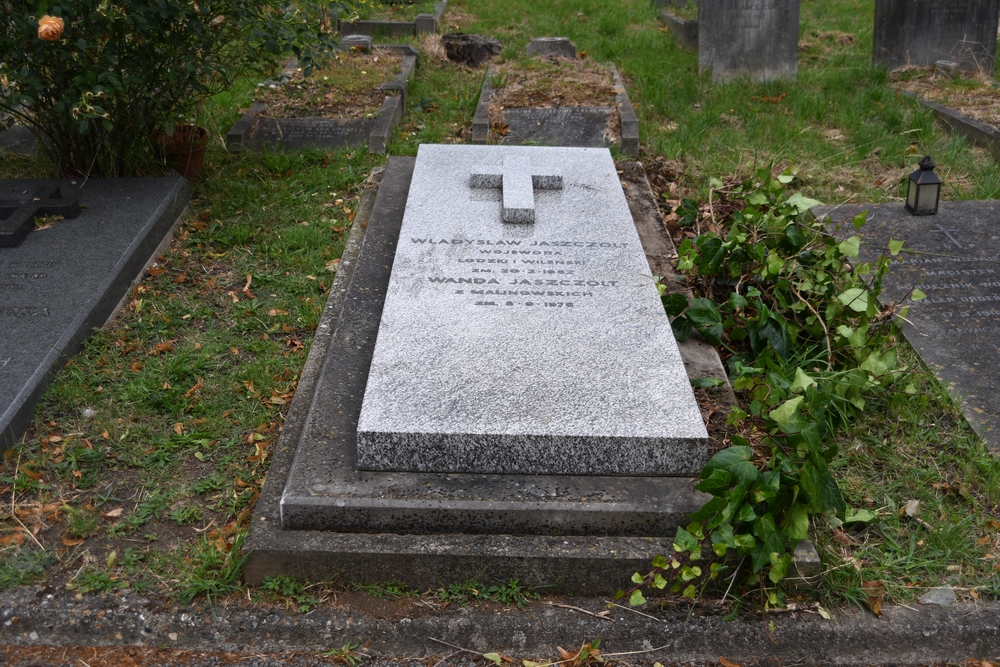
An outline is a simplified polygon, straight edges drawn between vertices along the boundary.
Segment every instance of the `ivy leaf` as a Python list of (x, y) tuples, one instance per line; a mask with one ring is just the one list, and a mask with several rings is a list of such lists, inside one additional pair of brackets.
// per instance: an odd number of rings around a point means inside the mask
[(840, 243), (838, 247), (839, 249), (844, 255), (853, 259), (858, 257), (860, 246), (860, 237), (855, 235)]
[(721, 495), (722, 492), (728, 491), (731, 485), (732, 475), (726, 470), (721, 468), (717, 468), (712, 471), (710, 475), (694, 487), (697, 490), (715, 495)]
[(690, 336), (693, 330), (691, 323), (686, 316), (678, 316), (671, 323), (672, 330), (675, 338), (677, 341), (682, 342)]
[(721, 469), (729, 473), (732, 477), (736, 484), (745, 486), (753, 483), (758, 477), (758, 471), (752, 462), (753, 453), (749, 446), (732, 446), (717, 453), (710, 459), (703, 469), (700, 476), (704, 479), (709, 478), (714, 470)]
[(690, 382), (693, 387), (706, 388), (716, 387), (725, 384), (725, 381), (717, 378), (703, 377), (705, 378), (695, 378), (690, 380)]
[(482, 657), (494, 663), (497, 667), (501, 667), (502, 663), (502, 659), (500, 655), (496, 652), (492, 652), (483, 654)]
[(689, 532), (682, 527), (678, 527), (673, 544), (675, 551), (679, 552), (692, 552), (699, 549), (699, 544), (697, 539)]
[(673, 317), (679, 316), (688, 306), (688, 299), (683, 293), (674, 293), (662, 296), (663, 305), (668, 316)]
[(856, 312), (862, 313), (867, 311), (869, 303), (869, 295), (866, 289), (862, 288), (850, 288), (836, 297), (844, 305), (850, 308)]
[(869, 523), (878, 517), (874, 512), (866, 509), (862, 509), (855, 511), (852, 507), (848, 506), (846, 510), (845, 517), (843, 523)]
[(640, 606), (646, 603), (647, 601), (642, 594), (640, 590), (634, 590), (630, 596), (629, 601), (630, 606), (635, 607)]
[(790, 390), (794, 392), (800, 389), (804, 392), (809, 387), (816, 386), (816, 381), (811, 377), (805, 373), (801, 367), (796, 367), (795, 376), (793, 381), (789, 388)]
[(771, 566), (768, 575), (769, 579), (776, 584), (786, 576), (792, 557), (790, 553), (781, 553), (773, 552), (769, 554)]
[(910, 299), (917, 302), (926, 298), (926, 294), (917, 288), (913, 288)]
[(786, 528), (790, 539), (797, 540), (807, 539), (808, 535), (808, 528), (809, 524), (808, 517), (808, 508), (799, 503), (793, 505), (788, 514), (787, 524)]
[(698, 264), (698, 274), (707, 276), (714, 275), (719, 271), (725, 256), (725, 250), (721, 239), (713, 236), (705, 239), (699, 245), (699, 249), (701, 254), (701, 258)]
[(888, 243), (888, 247), (891, 255), (894, 256), (898, 255), (904, 244), (904, 241), (894, 240), (890, 239)]
[(687, 313), (687, 318), (694, 326), (711, 344), (716, 345), (721, 343), (723, 330), (721, 315), (713, 302), (705, 298), (696, 298), (691, 301), (691, 305)]
[(794, 207), (799, 214), (803, 213), (816, 206), (822, 205), (820, 201), (806, 197), (800, 193), (795, 193), (787, 199), (785, 203)]
[(631, 580), (634, 583), (638, 584), (642, 584), (644, 579), (642, 575), (637, 572), (632, 575)]
[(798, 411), (798, 407), (804, 401), (804, 396), (799, 395), (784, 402), (768, 413), (768, 417), (773, 420), (787, 433), (795, 433), (802, 429), (804, 420), (802, 416)]

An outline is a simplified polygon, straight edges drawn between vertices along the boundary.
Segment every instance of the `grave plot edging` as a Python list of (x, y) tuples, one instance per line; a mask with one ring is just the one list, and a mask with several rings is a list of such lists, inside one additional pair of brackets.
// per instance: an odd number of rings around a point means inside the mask
[(953, 109), (925, 99), (918, 95), (909, 91), (901, 91), (902, 94), (915, 100), (920, 105), (933, 111), (938, 120), (942, 122), (950, 133), (957, 133), (965, 137), (974, 144), (988, 149), (996, 160), (1000, 160), (1000, 129), (960, 113)]
[[(401, 120), (405, 112), (409, 81), (416, 67), (417, 51), (409, 45), (386, 45), (379, 47), (402, 52), (403, 56), (399, 74), (379, 86), (388, 93), (370, 130), (358, 132), (346, 142), (346, 147), (353, 147), (367, 143), (369, 152), (384, 155), (393, 129)], [(229, 152), (239, 152), (250, 149), (253, 135), (262, 122), (271, 122), (280, 129), (281, 124), (292, 125), (301, 120), (328, 121), (332, 125), (347, 127), (362, 119), (273, 119), (260, 117), (267, 105), (262, 102), (254, 102), (226, 134), (226, 145)], [(298, 61), (292, 59), (285, 67), (279, 79), (279, 84), (283, 85), (295, 70)], [(314, 145), (322, 147), (339, 147), (343, 145), (335, 142), (326, 143), (317, 140)]]
[[(619, 115), (621, 130), (620, 149), (632, 158), (639, 156), (639, 135), (638, 120), (621, 77), (613, 63), (609, 63), (613, 76), (614, 85), (619, 91), (616, 95), (616, 109)], [(488, 68), (482, 84), (481, 91), (473, 119), (471, 144), (487, 144), (490, 129), (489, 108), (495, 89), (492, 84), (492, 79), (495, 74), (495, 70), (492, 66)]]
[(448, 0), (438, 0), (433, 14), (420, 14), (412, 21), (374, 20), (342, 21), (338, 19), (336, 23), (336, 29), (341, 34), (358, 34), (367, 35), (384, 34), (391, 37), (395, 37), (436, 33), (448, 6)]
[(671, 13), (663, 11), (659, 13), (658, 20), (661, 25), (669, 29), (679, 47), (693, 50), (697, 50), (698, 46), (698, 21), (694, 20), (684, 19)]

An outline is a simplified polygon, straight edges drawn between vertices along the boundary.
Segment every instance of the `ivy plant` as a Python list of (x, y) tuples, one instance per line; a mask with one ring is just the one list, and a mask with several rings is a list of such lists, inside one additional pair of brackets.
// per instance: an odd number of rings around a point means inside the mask
[[(766, 167), (728, 193), (735, 206), (732, 214), (712, 231), (682, 242), (677, 263), (697, 297), (690, 300), (681, 293), (662, 295), (679, 341), (697, 332), (722, 351), (733, 387), (741, 398), (727, 422), (736, 427), (729, 447), (712, 456), (701, 472), (697, 489), (712, 497), (676, 534), (671, 555), (657, 557), (648, 575), (634, 574), (632, 589), (618, 592), (634, 605), (645, 603), (644, 589), (668, 589), (693, 598), (698, 594), (695, 582), (716, 579), (731, 566), (743, 564), (732, 576), (731, 585), (777, 584), (788, 574), (796, 542), (807, 537), (812, 518), (822, 517), (835, 525), (854, 516), (829, 467), (838, 453), (833, 434), (895, 386), (904, 372), (893, 344), (899, 332), (892, 316), (898, 305), (879, 306), (880, 288), (892, 257), (903, 245), (895, 240), (874, 262), (859, 261), (860, 235), (841, 241), (827, 234), (822, 223), (806, 213), (819, 202), (785, 190), (795, 177), (789, 171), (774, 178)], [(856, 231), (865, 224), (865, 211), (852, 220)], [(767, 602), (777, 604), (779, 595), (771, 589)], [(713, 179), (712, 188), (721, 188), (723, 183)], [(703, 563), (703, 546), (711, 548)], [(924, 296), (915, 290), (910, 299)]]

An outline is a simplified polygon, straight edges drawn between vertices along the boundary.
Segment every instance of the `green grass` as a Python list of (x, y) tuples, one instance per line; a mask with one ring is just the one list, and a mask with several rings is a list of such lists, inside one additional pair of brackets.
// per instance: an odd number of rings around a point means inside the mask
[[(21, 509), (63, 502), (71, 509), (43, 516), (10, 517), (8, 501), (0, 511), (0, 538), (37, 525), (42, 550), (31, 539), (0, 552), (0, 588), (36, 582), (100, 591), (122, 586), (183, 601), (227, 595), (240, 588), (243, 537), (333, 276), (327, 266), (341, 254), (364, 179), (386, 159), (360, 150), (228, 154), (220, 141), (258, 83), (248, 81), (207, 104), (200, 119), (212, 136), (205, 179), (194, 184), (189, 216), (154, 273), (139, 284), (114, 322), (93, 337), (56, 378), (42, 400), (24, 442), (0, 467), (0, 490)], [(988, 198), (1000, 195), (1000, 168), (985, 152), (943, 131), (926, 111), (895, 92), (885, 71), (870, 68), (873, 0), (839, 0), (803, 5), (798, 82), (718, 85), (697, 74), (697, 54), (679, 49), (658, 24), (649, 0), (453, 1), (449, 11), (462, 18), (462, 30), (495, 36), (505, 43), (504, 60), (515, 60), (532, 36), (565, 35), (591, 58), (616, 63), (639, 115), (644, 161), (664, 158), (684, 165), (673, 198), (706, 194), (708, 178), (747, 174), (757, 163), (798, 169), (797, 187), (825, 203), (900, 201), (902, 178), (921, 155), (932, 154), (951, 198)], [(878, 511), (877, 520), (838, 532), (826, 525), (815, 526), (824, 560), (827, 604), (861, 598), (861, 581), (884, 581), (889, 601), (909, 601), (929, 586), (952, 582), (966, 595), (995, 596), (999, 588), (992, 557), (1000, 553), (993, 508), (1000, 504), (1000, 468), (935, 384), (925, 378), (921, 398), (872, 407), (869, 418), (841, 438), (837, 474), (852, 505)], [(422, 58), (412, 84), (409, 109), (388, 150), (393, 155), (414, 155), (420, 143), (467, 142), (485, 67), (475, 71)], [(480, 585), (443, 583), (439, 600), (520, 602), (523, 585)], [(45, 163), (4, 157), (0, 175), (48, 176)], [(913, 498), (932, 531), (897, 512)], [(274, 594), (291, 599), (306, 592), (280, 581)], [(64, 547), (63, 537), (84, 543)]]

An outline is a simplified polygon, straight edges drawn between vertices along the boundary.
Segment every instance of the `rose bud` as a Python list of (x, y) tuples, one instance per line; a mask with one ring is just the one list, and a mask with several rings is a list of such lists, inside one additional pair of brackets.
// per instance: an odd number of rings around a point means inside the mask
[(53, 41), (58, 40), (62, 33), (64, 28), (64, 22), (62, 18), (46, 15), (39, 19), (38, 36), (39, 38), (46, 41)]

